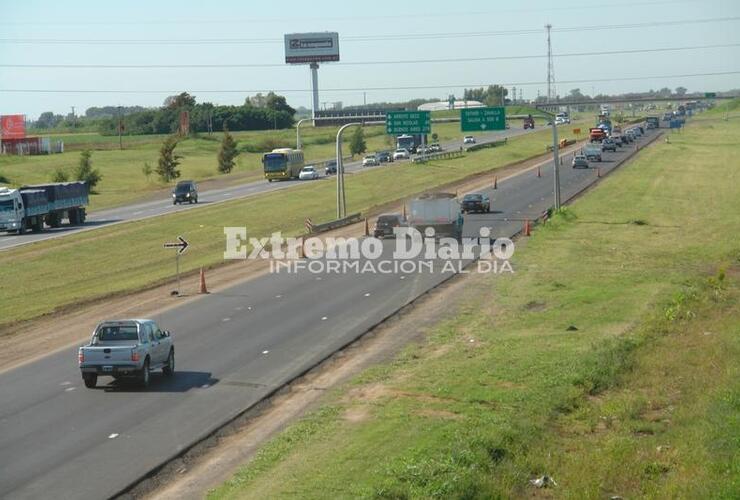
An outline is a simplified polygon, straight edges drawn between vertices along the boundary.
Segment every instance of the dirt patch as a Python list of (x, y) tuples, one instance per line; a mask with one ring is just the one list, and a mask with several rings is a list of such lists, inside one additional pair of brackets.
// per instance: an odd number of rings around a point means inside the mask
[(365, 421), (370, 418), (370, 409), (366, 406), (356, 406), (346, 410), (342, 416), (343, 419), (349, 422), (354, 423), (360, 423)]
[(416, 412), (416, 414), (422, 416), (432, 418), (448, 420), (460, 420), (464, 419), (464, 416), (450, 411), (445, 410), (425, 408)]
[(546, 309), (546, 303), (541, 301), (531, 301), (524, 305), (524, 309), (531, 312), (537, 312), (542, 311)]

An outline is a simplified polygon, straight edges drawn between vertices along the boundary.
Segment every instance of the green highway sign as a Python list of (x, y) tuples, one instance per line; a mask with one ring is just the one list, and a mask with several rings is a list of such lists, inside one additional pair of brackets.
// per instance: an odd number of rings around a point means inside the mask
[(704, 95), (704, 97), (709, 99), (710, 98), (716, 98), (716, 93), (714, 92), (706, 92)]
[(473, 108), (461, 109), (461, 130), (465, 132), (493, 130), (505, 130), (505, 107), (486, 107), (484, 108)]
[(389, 111), (386, 115), (386, 130), (389, 135), (406, 134), (428, 134), (431, 130), (431, 115), (429, 111)]

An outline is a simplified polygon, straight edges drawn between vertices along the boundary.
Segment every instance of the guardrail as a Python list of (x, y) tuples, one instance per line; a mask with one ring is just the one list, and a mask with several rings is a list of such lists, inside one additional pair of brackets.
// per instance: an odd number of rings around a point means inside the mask
[(355, 213), (343, 218), (335, 220), (320, 224), (311, 225), (309, 230), (309, 234), (315, 234), (324, 232), (349, 225), (356, 223), (361, 221), (361, 213)]
[(428, 161), (457, 158), (464, 156), (464, 152), (461, 148), (460, 150), (448, 151), (444, 151), (435, 153), (420, 155), (412, 159), (412, 163), (424, 163)]
[(467, 148), (467, 152), (471, 152), (483, 149), (496, 147), (506, 145), (508, 142), (506, 137), (504, 139), (496, 141), (478, 144)]

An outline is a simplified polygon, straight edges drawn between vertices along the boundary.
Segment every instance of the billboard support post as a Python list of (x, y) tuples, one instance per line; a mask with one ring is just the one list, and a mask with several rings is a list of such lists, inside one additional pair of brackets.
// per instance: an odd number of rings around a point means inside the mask
[[(312, 85), (312, 118), (315, 120), (316, 116), (316, 111), (318, 110), (319, 104), (318, 76), (318, 71), (319, 65), (317, 62), (311, 62), (310, 65)], [(314, 121), (313, 125), (316, 126), (315, 121)]]

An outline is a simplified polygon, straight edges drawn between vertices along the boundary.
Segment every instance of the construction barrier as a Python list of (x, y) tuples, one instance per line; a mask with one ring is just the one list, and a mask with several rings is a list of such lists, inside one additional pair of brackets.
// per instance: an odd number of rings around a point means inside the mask
[(334, 220), (326, 223), (320, 224), (313, 224), (309, 232), (310, 234), (314, 234), (324, 232), (356, 223), (361, 221), (361, 213), (355, 213), (341, 219)]

